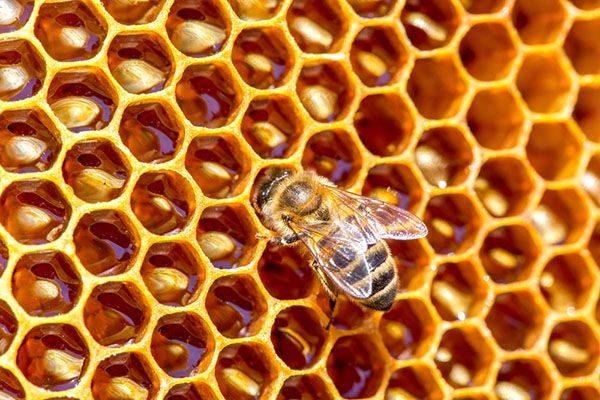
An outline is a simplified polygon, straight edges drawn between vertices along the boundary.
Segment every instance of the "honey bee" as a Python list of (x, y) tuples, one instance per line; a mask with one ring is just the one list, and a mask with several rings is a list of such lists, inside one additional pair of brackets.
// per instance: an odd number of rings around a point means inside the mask
[(308, 171), (297, 173), (281, 169), (271, 169), (259, 180), (254, 200), (255, 206), (261, 213), (267, 226), (278, 234), (269, 238), (274, 244), (291, 245), (302, 242), (313, 257), (313, 268), (325, 287), (330, 299), (330, 318), (328, 328), (334, 311), (338, 294), (342, 292), (351, 300), (372, 309), (385, 311), (391, 308), (397, 291), (398, 281), (394, 260), (384, 239), (405, 240), (416, 239), (426, 236), (427, 228), (419, 218), (409, 212), (387, 203), (348, 192), (336, 187), (325, 178)]

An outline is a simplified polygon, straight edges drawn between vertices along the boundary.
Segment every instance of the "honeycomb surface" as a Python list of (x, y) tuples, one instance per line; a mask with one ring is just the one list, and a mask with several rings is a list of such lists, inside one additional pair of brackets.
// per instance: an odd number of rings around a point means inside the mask
[[(370, 398), (374, 399), (537, 400), (588, 400), (600, 398), (599, 369), (600, 151), (600, 0), (84, 0), (60, 1), (0, 0), (0, 399), (301, 399)], [(371, 312), (341, 299), (331, 330), (326, 331), (328, 301), (306, 260), (292, 248), (278, 248), (255, 236), (268, 233), (250, 204), (253, 184), (264, 169), (275, 166), (312, 169), (343, 187), (397, 204), (421, 216), (430, 229), (427, 239), (391, 243), (402, 287), (390, 312)]]

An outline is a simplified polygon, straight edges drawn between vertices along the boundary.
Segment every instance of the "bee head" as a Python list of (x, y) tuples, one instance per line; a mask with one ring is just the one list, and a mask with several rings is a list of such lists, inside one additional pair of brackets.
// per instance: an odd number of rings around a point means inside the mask
[(257, 182), (257, 189), (254, 201), (255, 206), (262, 211), (262, 208), (269, 199), (277, 186), (278, 186), (287, 178), (293, 174), (293, 171), (285, 169), (274, 168), (268, 170), (262, 178)]

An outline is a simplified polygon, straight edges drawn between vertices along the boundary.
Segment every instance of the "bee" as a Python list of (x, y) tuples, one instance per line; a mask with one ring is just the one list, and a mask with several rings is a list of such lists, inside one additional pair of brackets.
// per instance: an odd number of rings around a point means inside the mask
[(308, 171), (297, 173), (282, 169), (271, 169), (258, 181), (254, 204), (261, 214), (267, 227), (276, 232), (277, 236), (268, 237), (271, 242), (280, 245), (292, 245), (302, 242), (314, 259), (312, 265), (328, 294), (330, 301), (330, 325), (338, 294), (344, 293), (350, 300), (372, 309), (385, 311), (390, 309), (397, 293), (398, 281), (394, 260), (384, 239), (407, 240), (420, 238), (427, 235), (427, 228), (419, 218), (409, 212), (384, 202), (362, 196), (337, 188), (325, 178)]

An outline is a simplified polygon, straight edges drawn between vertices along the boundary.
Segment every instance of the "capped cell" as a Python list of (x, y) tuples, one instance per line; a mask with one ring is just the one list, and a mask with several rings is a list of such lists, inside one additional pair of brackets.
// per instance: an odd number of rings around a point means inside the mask
[(141, 354), (134, 352), (126, 352), (110, 356), (99, 363), (93, 376), (91, 382), (91, 394), (95, 400), (114, 400), (116, 395), (119, 398), (148, 399), (153, 398), (156, 394), (160, 385), (158, 378), (153, 371), (145, 357)]
[(303, 51), (309, 53), (321, 53), (332, 52), (337, 50), (342, 39), (347, 30), (344, 13), (336, 0), (327, 0), (323, 1), (315, 0), (293, 0), (287, 12), (287, 22), (288, 28), (299, 48)]
[(570, 313), (576, 309), (583, 308), (588, 303), (593, 290), (594, 278), (591, 266), (584, 257), (577, 253), (567, 253), (558, 255), (549, 260), (545, 266), (539, 278), (540, 290), (550, 307), (559, 312), (563, 312)]
[(565, 39), (563, 46), (564, 51), (570, 60), (573, 67), (579, 75), (583, 75), (596, 74), (600, 73), (600, 64), (597, 59), (600, 55), (600, 44), (594, 38), (600, 34), (600, 18), (593, 18), (589, 19), (576, 19)]
[[(5, 354), (10, 348), (18, 329), (19, 323), (12, 310), (8, 304), (4, 301), (0, 299), (0, 355)], [(2, 374), (0, 371), (0, 393), (2, 393)]]
[(407, 165), (403, 164), (380, 164), (371, 168), (365, 181), (362, 188), (362, 194), (378, 200), (386, 202), (404, 209), (410, 209), (420, 202), (423, 196), (423, 191), (411, 168)]
[(552, 390), (553, 382), (549, 375), (549, 372), (541, 361), (537, 359), (519, 358), (504, 361), (501, 365), (497, 375), (494, 387), (494, 392), (499, 400), (527, 399), (525, 398), (544, 400), (549, 398)]
[(402, 399), (407, 398), (435, 400), (443, 400), (443, 392), (431, 367), (427, 364), (419, 362), (401, 368), (393, 372), (386, 389), (386, 399)]
[(245, 21), (260, 21), (272, 18), (280, 11), (282, 2), (281, 0), (267, 0), (263, 1), (247, 0), (228, 0), (231, 6), (239, 18)]
[(0, 100), (9, 101), (14, 101), (26, 99), (36, 95), (44, 83), (46, 75), (46, 67), (43, 59), (38, 52), (28, 41), (20, 39), (9, 39), (0, 42)]
[(127, 25), (136, 25), (149, 23), (155, 20), (156, 17), (162, 8), (164, 3), (164, 0), (102, 0), (103, 8), (118, 22)]
[(460, 17), (453, 3), (441, 0), (419, 0), (417, 1), (410, 1), (405, 4), (401, 13), (400, 19), (405, 29), (407, 35), (413, 46), (421, 50), (430, 50), (448, 45), (460, 23)]
[[(315, 276), (307, 258), (300, 254), (299, 249), (292, 247), (280, 246), (270, 243), (268, 243), (257, 265), (259, 275), (262, 282), (268, 292), (274, 297), (282, 300), (299, 299), (307, 297), (312, 291), (315, 280)], [(291, 286), (290, 282), (297, 282)]]
[(316, 374), (312, 374), (308, 375), (298, 375), (288, 378), (283, 384), (276, 399), (279, 400), (292, 400), (296, 399), (309, 400), (332, 400), (332, 397), (327, 388), (322, 378)]
[(32, 13), (34, 6), (34, 1), (28, 0), (2, 0), (1, 7), (3, 10), (3, 14), (0, 18), (0, 33), (6, 33), (15, 31), (23, 27), (29, 19)]
[(576, 103), (572, 112), (572, 116), (575, 121), (589, 140), (596, 142), (600, 142), (600, 85), (595, 85), (583, 85), (580, 87)]
[(541, 122), (533, 125), (529, 135), (529, 140), (526, 146), (527, 157), (530, 163), (538, 174), (543, 178), (547, 180), (558, 180), (570, 178), (577, 172), (583, 146), (569, 124), (565, 122)]
[(554, 326), (550, 335), (548, 342), (547, 351), (551, 359), (556, 367), (563, 376), (572, 377), (577, 377), (587, 375), (593, 373), (597, 365), (600, 351), (600, 344), (594, 332), (586, 321), (574, 320), (565, 320)]

